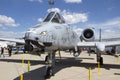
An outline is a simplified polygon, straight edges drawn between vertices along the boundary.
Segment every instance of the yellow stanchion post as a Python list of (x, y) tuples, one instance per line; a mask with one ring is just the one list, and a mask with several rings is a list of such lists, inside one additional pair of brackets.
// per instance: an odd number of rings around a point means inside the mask
[(28, 73), (30, 70), (30, 61), (28, 61)]
[(20, 80), (23, 80), (23, 74), (20, 75)]
[(100, 69), (100, 62), (98, 62), (98, 74), (101, 74)]
[(91, 68), (89, 68), (89, 80), (92, 80), (92, 75)]
[(22, 56), (22, 68), (24, 68), (24, 58)]

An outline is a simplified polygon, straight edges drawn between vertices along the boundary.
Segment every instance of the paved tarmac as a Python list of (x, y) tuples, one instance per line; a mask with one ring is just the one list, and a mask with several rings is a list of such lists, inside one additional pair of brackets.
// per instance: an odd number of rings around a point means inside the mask
[[(96, 56), (95, 54), (91, 54), (91, 56), (87, 55), (89, 54), (85, 52), (82, 52), (80, 56), (78, 58), (74, 58), (71, 53), (65, 52), (61, 52), (62, 59), (61, 60), (57, 54), (56, 57), (57, 55), (56, 61), (56, 65), (54, 70), (55, 74), (54, 76), (47, 80), (89, 80), (88, 75), (89, 68), (91, 67), (91, 72), (92, 72), (91, 76), (91, 80), (120, 80), (120, 58), (115, 58), (114, 56), (106, 55), (102, 55), (104, 59), (104, 65), (101, 66), (99, 74), (98, 75), (98, 70), (96, 62)], [(4, 59), (2, 56), (0, 59), (0, 80), (20, 80), (20, 74), (24, 74), (23, 75), (24, 80), (45, 80), (44, 78), (45, 72), (45, 66), (44, 59), (46, 54), (42, 54), (41, 56), (38, 56), (26, 54), (15, 54), (10, 57), (6, 54)], [(31, 66), (30, 67), (30, 72), (28, 72), (28, 64), (27, 64), (30, 59)], [(24, 64), (22, 64), (22, 59), (24, 59)]]

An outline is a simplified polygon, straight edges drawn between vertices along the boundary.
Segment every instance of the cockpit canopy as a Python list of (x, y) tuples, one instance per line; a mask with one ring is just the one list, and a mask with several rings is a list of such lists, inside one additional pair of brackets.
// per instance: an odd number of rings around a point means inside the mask
[(59, 13), (55, 12), (50, 12), (44, 20), (43, 22), (49, 22), (62, 23), (60, 24), (65, 23), (65, 20), (64, 19)]

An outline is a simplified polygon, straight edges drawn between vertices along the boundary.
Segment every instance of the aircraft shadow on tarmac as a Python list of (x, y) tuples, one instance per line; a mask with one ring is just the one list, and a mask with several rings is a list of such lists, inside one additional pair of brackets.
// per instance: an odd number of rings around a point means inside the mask
[[(75, 67), (73, 66), (78, 67), (85, 67), (87, 70), (90, 66), (92, 69), (97, 68), (97, 64), (95, 63), (84, 63), (83, 64), (82, 59), (91, 59), (91, 60), (94, 58), (76, 58), (78, 59), (72, 58), (62, 57), (62, 59), (56, 59), (56, 64), (54, 70), (54, 72), (55, 74), (61, 70), (65, 68), (71, 67)], [(45, 71), (45, 66), (44, 66), (42, 67), (41, 67), (37, 69), (31, 71), (23, 74), (24, 78), (24, 80), (46, 80), (44, 79)], [(110, 70), (111, 68), (114, 69), (120, 69), (120, 65), (118, 64), (119, 65), (115, 64), (105, 64), (100, 67), (108, 70)], [(31, 64), (31, 66), (36, 65), (42, 64), (45, 65), (44, 61), (32, 60), (30, 60)], [(11, 62), (21, 63), (21, 60), (13, 59), (0, 59), (0, 61)], [(19, 75), (18, 77), (13, 80), (20, 80)], [(119, 75), (119, 73), (115, 73), (114, 75)], [(27, 61), (29, 60), (25, 60), (26, 65), (27, 63)]]

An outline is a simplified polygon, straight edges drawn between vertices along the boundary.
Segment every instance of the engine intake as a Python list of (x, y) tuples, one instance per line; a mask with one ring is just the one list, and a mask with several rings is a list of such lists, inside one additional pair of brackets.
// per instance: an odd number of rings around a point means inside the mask
[(80, 37), (81, 40), (89, 41), (93, 41), (95, 37), (94, 36), (94, 30), (90, 28), (86, 28), (88, 29), (85, 29), (82, 33)]

